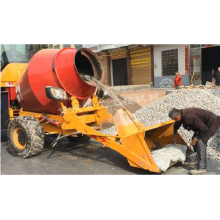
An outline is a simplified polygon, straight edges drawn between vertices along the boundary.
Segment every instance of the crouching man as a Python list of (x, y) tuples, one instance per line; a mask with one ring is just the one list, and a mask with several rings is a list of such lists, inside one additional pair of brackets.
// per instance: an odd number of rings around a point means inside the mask
[(197, 108), (188, 108), (180, 110), (175, 108), (173, 108), (169, 113), (169, 117), (174, 120), (176, 121), (174, 125), (174, 130), (173, 143), (176, 143), (176, 137), (177, 131), (180, 127), (182, 124), (185, 129), (194, 131), (194, 136), (193, 136), (191, 145), (194, 147), (194, 151), (197, 152), (198, 158), (198, 169), (196, 170), (191, 170), (190, 173), (194, 175), (197, 174), (202, 174), (206, 173), (206, 149), (208, 140), (213, 136), (220, 126), (220, 117), (209, 111)]

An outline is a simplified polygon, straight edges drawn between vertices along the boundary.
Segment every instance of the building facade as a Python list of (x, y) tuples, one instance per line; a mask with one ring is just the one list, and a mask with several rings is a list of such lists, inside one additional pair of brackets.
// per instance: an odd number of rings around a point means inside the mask
[(174, 83), (175, 73), (176, 71), (180, 72), (183, 78), (181, 83), (185, 86), (189, 85), (190, 81), (189, 62), (189, 45), (155, 45), (153, 46), (154, 62), (154, 87), (162, 88), (167, 87), (168, 87), (172, 88)]
[(92, 49), (97, 54), (103, 64), (105, 77), (104, 78), (104, 83), (111, 86), (126, 85), (138, 85), (151, 84), (157, 88), (163, 88), (165, 87), (172, 88), (174, 81), (176, 71), (180, 72), (183, 78), (182, 83), (185, 87), (192, 84), (197, 85), (204, 85), (207, 81), (211, 82), (213, 73), (215, 72), (220, 65), (220, 45), (201, 44), (195, 45), (191, 44), (179, 45), (181, 44), (173, 45), (150, 45), (118, 44), (85, 44), (81, 46)]
[(139, 45), (135, 44), (125, 45), (116, 45), (112, 44), (106, 45), (96, 45), (84, 45), (82, 46), (92, 49), (99, 57), (104, 67), (105, 77), (104, 83), (111, 86), (124, 85), (141, 85), (152, 84), (152, 86), (161, 88), (166, 87), (173, 87), (173, 83), (176, 71), (179, 71), (183, 77), (182, 81), (183, 85), (190, 85), (189, 57), (189, 45)]
[(190, 47), (190, 71), (193, 77), (192, 76), (192, 81), (194, 85), (205, 85), (207, 81), (212, 83), (212, 76), (215, 71), (217, 71), (217, 68), (220, 67), (220, 44), (191, 44)]
[(85, 47), (92, 49), (98, 56), (103, 65), (104, 69), (105, 78), (104, 79), (104, 83), (111, 86), (134, 85), (153, 84), (153, 68), (152, 61), (153, 63), (152, 54), (153, 50), (152, 46), (148, 45), (138, 45), (120, 44), (114, 45), (116, 44), (102, 44), (96, 45), (82, 45)]

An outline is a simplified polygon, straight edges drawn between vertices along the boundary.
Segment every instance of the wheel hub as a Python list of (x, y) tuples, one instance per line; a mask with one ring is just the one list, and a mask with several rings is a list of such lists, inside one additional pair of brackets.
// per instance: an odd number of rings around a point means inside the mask
[(26, 142), (27, 142), (25, 133), (23, 129), (21, 128), (16, 128), (14, 131), (13, 138), (16, 145), (19, 149), (24, 149), (26, 146)]

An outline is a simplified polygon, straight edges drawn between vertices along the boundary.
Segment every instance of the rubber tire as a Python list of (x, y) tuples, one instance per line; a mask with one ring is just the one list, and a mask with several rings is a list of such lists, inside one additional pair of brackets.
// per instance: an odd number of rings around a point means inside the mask
[[(44, 137), (45, 137), (43, 133), (42, 128), (38, 123), (34, 117), (25, 116), (21, 116), (16, 118), (11, 121), (10, 121), (7, 132), (9, 147), (11, 151), (14, 156), (19, 156), (23, 158), (27, 158), (35, 156), (40, 154), (44, 146)], [(24, 149), (21, 149), (17, 148), (13, 139), (13, 132), (18, 126), (22, 128), (25, 134), (26, 140), (26, 145)]]
[(80, 135), (76, 137), (70, 136), (67, 137), (69, 141), (74, 142), (86, 142), (90, 140), (92, 138), (86, 135)]

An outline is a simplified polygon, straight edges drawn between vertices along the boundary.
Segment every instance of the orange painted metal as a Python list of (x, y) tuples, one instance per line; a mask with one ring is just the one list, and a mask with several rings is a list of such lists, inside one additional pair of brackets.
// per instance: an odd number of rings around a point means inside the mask
[(41, 119), (44, 123), (48, 123), (47, 122), (52, 124), (58, 127), (60, 127), (62, 124), (57, 120), (53, 120), (49, 118), (46, 118), (46, 115), (41, 115), (39, 119)]
[[(174, 121), (172, 120), (148, 127), (146, 127), (142, 124), (128, 111), (122, 108), (118, 110), (114, 116), (108, 113), (107, 112), (105, 107), (100, 105), (100, 103), (97, 104), (97, 98), (95, 95), (92, 100), (93, 105), (89, 108), (80, 108), (77, 104), (75, 98), (72, 98), (72, 105), (75, 106), (74, 109), (68, 109), (63, 104), (63, 115), (55, 115), (49, 114), (47, 115), (49, 120), (54, 120), (61, 123), (59, 127), (51, 123), (44, 126), (44, 131), (53, 134), (60, 134), (67, 135), (74, 132), (80, 132), (90, 137), (103, 144), (103, 147), (108, 147), (116, 151), (127, 158), (128, 162), (131, 166), (159, 173), (160, 171), (151, 154), (151, 150), (158, 147), (162, 148), (164, 145), (172, 143)], [(115, 124), (118, 135), (116, 136), (103, 134), (99, 132), (101, 125), (103, 121), (107, 122), (108, 121)], [(20, 109), (20, 116), (30, 116), (34, 117), (39, 121), (46, 116), (41, 113), (27, 112)], [(179, 136), (176, 143), (186, 145), (183, 139)], [(92, 127), (91, 125), (89, 117), (91, 117), (93, 121)], [(44, 121), (42, 121), (40, 125), (43, 125)]]
[(16, 100), (15, 87), (9, 87), (4, 89), (6, 90), (4, 91), (8, 91), (9, 95), (9, 99), (12, 100)]
[(13, 139), (17, 148), (21, 150), (25, 149), (26, 145), (26, 141), (23, 143), (22, 144), (19, 140), (19, 135), (20, 133), (24, 134), (25, 133), (23, 129), (19, 127), (15, 129), (13, 133)]

